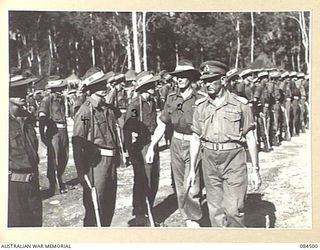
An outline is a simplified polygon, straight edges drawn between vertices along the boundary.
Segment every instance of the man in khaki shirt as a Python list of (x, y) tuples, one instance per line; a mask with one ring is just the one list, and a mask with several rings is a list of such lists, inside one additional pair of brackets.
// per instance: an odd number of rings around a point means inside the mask
[(261, 182), (259, 171), (256, 141), (253, 131), (255, 127), (252, 113), (246, 99), (229, 92), (225, 87), (225, 77), (228, 67), (222, 63), (217, 61), (209, 61), (204, 64), (204, 71), (200, 79), (204, 81), (206, 85), (208, 96), (197, 101), (193, 117), (193, 123), (192, 127), (193, 133), (190, 145), (190, 173), (188, 177), (188, 183), (193, 183), (195, 179), (195, 168), (200, 148), (202, 146), (202, 166), (204, 178), (204, 182), (206, 189), (210, 220), (212, 227), (244, 227), (244, 215), (243, 211), (248, 179), (244, 144), (247, 143), (252, 162), (253, 170), (251, 178), (253, 184), (256, 189), (260, 188)]

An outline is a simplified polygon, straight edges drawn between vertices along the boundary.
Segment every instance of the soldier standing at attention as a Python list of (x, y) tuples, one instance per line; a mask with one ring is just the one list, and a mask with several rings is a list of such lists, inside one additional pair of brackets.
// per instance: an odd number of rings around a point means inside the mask
[(253, 130), (255, 126), (253, 116), (249, 106), (247, 104), (247, 100), (229, 92), (225, 87), (227, 66), (219, 61), (208, 61), (201, 79), (205, 81), (208, 93), (208, 97), (201, 99), (196, 102), (196, 106), (193, 117), (193, 123), (192, 127), (193, 133), (190, 145), (190, 173), (187, 179), (188, 183), (194, 183), (195, 177), (195, 170), (200, 147), (202, 147), (202, 165), (210, 219), (212, 227), (244, 227), (244, 201), (247, 189), (247, 178), (248, 180), (245, 152), (243, 145), (247, 143), (252, 162), (253, 169), (251, 179), (256, 189), (260, 187), (261, 183), (261, 178), (259, 173), (258, 156), (256, 141)]
[(146, 163), (144, 158), (151, 141), (151, 137), (153, 134), (157, 125), (157, 119), (156, 104), (153, 96), (154, 94), (155, 84), (160, 78), (159, 76), (155, 76), (149, 72), (141, 72), (137, 77), (137, 86), (135, 91), (138, 91), (138, 96), (133, 99), (129, 105), (126, 115), (124, 127), (124, 137), (125, 145), (128, 150), (130, 159), (132, 163), (134, 172), (133, 201), (133, 215), (135, 215), (135, 222), (136, 226), (144, 226), (148, 225), (147, 216), (148, 214), (147, 201), (149, 204), (151, 212), (158, 188), (159, 182), (159, 152), (157, 146), (155, 148), (155, 158), (151, 164)]
[(72, 139), (74, 160), (80, 182), (83, 187), (83, 202), (85, 210), (84, 226), (94, 226), (98, 225), (96, 218), (90, 189), (85, 180), (85, 174), (90, 181), (91, 185), (96, 187), (101, 226), (105, 227), (110, 226), (114, 213), (116, 199), (117, 183), (117, 174), (116, 170), (119, 165), (119, 153), (118, 146), (119, 144), (116, 132), (116, 123), (117, 119), (120, 115), (120, 111), (110, 104), (105, 103), (104, 98), (106, 94), (106, 82), (110, 75), (103, 73), (99, 68), (95, 67), (88, 70), (83, 78), (86, 85), (84, 91), (90, 90), (90, 95), (81, 106), (74, 119), (73, 135)]
[(8, 177), (9, 181), (8, 194), (8, 227), (42, 227), (42, 202), (39, 185), (39, 180), (38, 165), (39, 161), (38, 152), (38, 142), (35, 130), (32, 125), (31, 114), (25, 109), (27, 90), (27, 84), (37, 80), (34, 78), (25, 78), (21, 75), (15, 75), (10, 77), (9, 106), (9, 170)]
[(68, 84), (58, 76), (50, 76), (46, 88), (51, 90), (49, 94), (42, 101), (39, 107), (39, 130), (42, 142), (46, 145), (47, 149), (48, 162), (47, 169), (47, 176), (49, 180), (49, 192), (57, 194), (59, 190), (61, 194), (67, 192), (65, 185), (62, 180), (62, 176), (65, 170), (68, 161), (69, 153), (69, 142), (67, 129), (67, 125), (64, 96), (62, 95), (62, 91)]
[[(200, 72), (195, 69), (191, 61), (184, 59), (179, 62), (174, 72), (170, 73), (174, 78), (178, 86), (178, 91), (174, 93), (169, 94), (159, 120), (146, 156), (146, 163), (153, 163), (154, 153), (154, 149), (161, 138), (165, 131), (166, 125), (172, 123), (174, 131), (170, 147), (171, 155), (171, 164), (176, 190), (179, 210), (188, 227), (199, 227), (198, 219), (199, 221), (202, 216), (200, 201), (200, 188), (199, 167), (197, 167), (195, 175), (195, 185), (189, 188), (186, 185), (187, 177), (190, 170), (190, 160), (189, 153), (191, 136), (192, 132), (191, 128), (194, 109), (194, 105), (197, 100), (205, 96), (192, 89), (191, 83), (199, 80)], [(197, 164), (200, 162), (197, 159)]]

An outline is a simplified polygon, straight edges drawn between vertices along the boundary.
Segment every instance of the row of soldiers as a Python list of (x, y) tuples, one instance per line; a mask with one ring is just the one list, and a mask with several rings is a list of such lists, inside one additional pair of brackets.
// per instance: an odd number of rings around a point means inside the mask
[[(308, 126), (308, 77), (296, 72), (281, 72), (277, 69), (259, 70), (231, 70), (221, 62), (215, 61), (204, 62), (197, 71), (189, 60), (180, 60), (174, 72), (163, 71), (156, 76), (153, 72), (145, 71), (127, 78), (124, 74), (106, 73), (95, 67), (87, 71), (78, 90), (70, 95), (75, 95), (71, 114), (74, 119), (72, 142), (74, 160), (80, 182), (83, 187), (83, 201), (85, 209), (84, 226), (110, 226), (115, 208), (117, 184), (117, 168), (120, 164), (120, 155), (127, 151), (134, 170), (133, 205), (136, 226), (154, 225), (152, 215), (154, 202), (159, 184), (160, 165), (158, 143), (163, 135), (170, 141), (171, 163), (174, 184), (180, 211), (187, 227), (197, 227), (202, 216), (201, 206), (200, 159), (198, 149), (192, 155), (192, 146), (201, 141), (202, 148), (222, 152), (227, 156), (233, 155), (235, 160), (234, 166), (244, 166), (243, 147), (247, 140), (252, 165), (255, 170), (252, 178), (257, 189), (261, 185), (256, 145), (267, 151), (284, 140), (290, 140), (291, 135), (297, 135)], [(32, 126), (34, 120), (26, 108), (27, 85), (37, 80), (19, 75), (11, 75), (10, 81), (9, 186), (9, 226), (42, 226), (42, 210), (39, 188), (37, 141)], [(53, 193), (65, 193), (68, 189), (62, 181), (69, 155), (69, 141), (67, 127), (65, 97), (62, 93), (66, 87), (65, 81), (54, 75), (48, 79), (47, 89), (49, 93), (43, 97), (36, 112), (39, 123), (40, 140), (47, 146), (49, 190)], [(208, 168), (203, 177), (207, 191), (207, 197), (211, 222), (212, 226), (243, 226), (243, 216), (238, 214), (242, 209), (246, 185), (247, 174), (241, 169), (240, 190), (232, 191), (220, 197), (219, 205), (212, 194)], [(202, 110), (195, 121), (194, 113), (198, 106), (207, 101), (218, 107), (214, 111)], [(219, 165), (216, 159), (211, 159), (209, 155), (205, 165)], [(157, 107), (161, 108), (161, 114), (157, 119)], [(32, 196), (23, 195), (31, 190)], [(211, 124), (220, 124), (210, 128)], [(26, 190), (21, 193), (21, 188)]]

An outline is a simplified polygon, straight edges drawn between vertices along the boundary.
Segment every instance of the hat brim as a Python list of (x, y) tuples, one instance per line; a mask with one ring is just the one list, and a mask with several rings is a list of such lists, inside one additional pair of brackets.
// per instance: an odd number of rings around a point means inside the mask
[(200, 80), (209, 80), (210, 79), (224, 76), (224, 75), (216, 73), (217, 74), (205, 74), (200, 77)]
[[(144, 82), (140, 85), (137, 86), (135, 91), (139, 91), (143, 88), (152, 88), (152, 85), (150, 85), (160, 80), (162, 78), (158, 75), (156, 76), (154, 76), (150, 79), (145, 82)], [(151, 86), (148, 86), (149, 85)]]
[(42, 78), (33, 77), (31, 78), (24, 79), (14, 82), (10, 82), (10, 87), (15, 87), (24, 85), (32, 83), (32, 82), (36, 82), (40, 80)]
[(187, 78), (191, 76), (197, 78), (199, 78), (201, 75), (199, 71), (195, 69), (190, 69), (186, 70), (178, 70), (176, 71), (170, 72), (168, 73), (172, 76), (182, 77), (180, 76), (187, 76)]

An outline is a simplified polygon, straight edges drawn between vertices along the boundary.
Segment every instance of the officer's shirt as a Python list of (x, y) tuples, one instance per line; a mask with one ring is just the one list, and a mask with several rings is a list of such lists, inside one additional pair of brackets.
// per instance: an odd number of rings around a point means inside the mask
[(65, 106), (65, 101), (63, 96), (59, 94), (53, 93), (51, 93), (51, 94), (44, 98), (40, 104), (39, 109), (39, 116), (43, 116), (43, 114), (48, 118), (52, 119), (54, 122), (61, 123), (66, 123)]
[(224, 94), (225, 98), (223, 102), (220, 106), (216, 107), (211, 98), (207, 97), (198, 101), (194, 112), (192, 130), (199, 135), (202, 140), (216, 143), (235, 142), (244, 142), (245, 140), (244, 136), (255, 127), (252, 113), (250, 107), (245, 102), (247, 101), (243, 98), (231, 93), (226, 89)]
[[(86, 140), (91, 141), (98, 146), (102, 148), (112, 149), (116, 149), (118, 145), (118, 141), (116, 129), (116, 121), (118, 117), (120, 117), (121, 113), (111, 105), (104, 103), (98, 104), (98, 102), (91, 97), (88, 97), (86, 101), (82, 104), (75, 116), (74, 121), (73, 136), (78, 136), (83, 138)], [(92, 106), (92, 117), (90, 110)], [(91, 124), (95, 124), (92, 126)]]
[(38, 142), (37, 138), (36, 133), (32, 125), (29, 113), (25, 111), (18, 117), (14, 117), (9, 114), (9, 170), (19, 172), (37, 172), (39, 160), (37, 152), (38, 150)]
[(167, 99), (163, 110), (160, 116), (160, 120), (165, 123), (172, 123), (173, 125), (174, 131), (185, 134), (192, 134), (192, 128), (191, 130), (192, 121), (195, 105), (196, 100), (204, 97), (205, 95), (200, 93), (196, 91), (194, 91), (184, 100), (179, 92), (170, 94)]
[(137, 97), (133, 99), (128, 108), (126, 114), (124, 129), (132, 132), (141, 133), (143, 131), (147, 133), (146, 136), (148, 135), (152, 135), (154, 132), (157, 125), (156, 120), (157, 115), (156, 110), (156, 105), (154, 99), (151, 99), (148, 101), (143, 98), (144, 97), (138, 96)]

